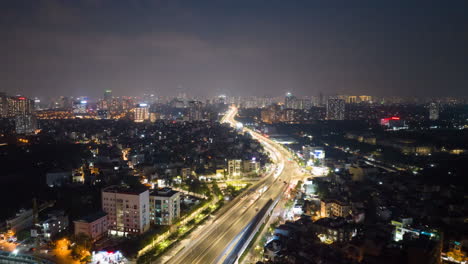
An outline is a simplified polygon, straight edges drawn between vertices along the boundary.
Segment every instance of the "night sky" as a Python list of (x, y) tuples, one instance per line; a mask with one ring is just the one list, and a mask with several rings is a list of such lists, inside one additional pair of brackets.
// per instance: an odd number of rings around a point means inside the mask
[(0, 90), (12, 94), (22, 93), (29, 96), (74, 95), (102, 96), (104, 89), (112, 89), (116, 95), (139, 95), (146, 91), (164, 95), (174, 95), (182, 91), (192, 95), (206, 95), (224, 93), (231, 95), (281, 95), (288, 91), (301, 95), (336, 94), (404, 95), (425, 96), (468, 95), (468, 1), (354, 0), (333, 1), (255, 0), (188, 0), (0, 0)]

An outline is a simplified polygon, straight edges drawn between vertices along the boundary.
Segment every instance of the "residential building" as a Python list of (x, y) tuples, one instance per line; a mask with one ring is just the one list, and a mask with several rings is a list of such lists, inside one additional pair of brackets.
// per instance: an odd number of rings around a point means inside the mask
[(353, 225), (347, 222), (342, 218), (323, 218), (314, 222), (311, 226), (314, 231), (322, 242), (329, 244), (336, 242), (341, 243), (350, 241), (356, 234), (357, 230)]
[(185, 168), (181, 168), (180, 173), (181, 177), (184, 179), (185, 179), (189, 178), (192, 174), (192, 169), (187, 167)]
[(25, 115), (21, 114), (15, 117), (15, 132), (18, 134), (32, 134), (36, 131), (37, 127), (37, 121), (35, 116), (29, 114)]
[(198, 101), (190, 101), (189, 103), (188, 116), (188, 120), (191, 121), (199, 121), (203, 120), (203, 114), (202, 103)]
[(180, 217), (180, 193), (169, 188), (164, 188), (155, 190), (150, 193), (150, 218), (153, 223), (157, 225), (171, 225), (176, 219)]
[(434, 102), (429, 105), (429, 119), (432, 120), (438, 120), (439, 118), (439, 106), (438, 104)]
[(134, 109), (134, 121), (137, 122), (143, 122), (149, 119), (149, 108), (148, 104), (144, 103), (140, 103), (139, 105), (138, 103)]
[(248, 174), (253, 173), (257, 173), (259, 172), (260, 164), (254, 160), (245, 160), (243, 161), (242, 162), (242, 172)]
[(8, 98), (6, 94), (4, 93), (0, 93), (0, 118), (3, 118), (8, 116)]
[(289, 92), (288, 92), (285, 97), (285, 100), (284, 105), (286, 109), (292, 109), (296, 107), (294, 107), (295, 105), (296, 97)]
[(106, 235), (108, 231), (108, 226), (107, 213), (101, 211), (90, 215), (89, 215), (79, 220), (74, 221), (74, 234), (77, 235), (81, 233), (85, 234), (92, 238), (94, 241), (98, 240)]
[(351, 206), (348, 204), (344, 202), (336, 200), (322, 200), (321, 203), (321, 217), (346, 217), (350, 215), (351, 213)]
[(239, 177), (241, 176), (242, 168), (242, 161), (239, 159), (235, 159), (233, 160), (229, 160), (228, 163), (228, 176), (234, 178)]
[(148, 189), (144, 187), (138, 188), (133, 188), (121, 185), (119, 186), (115, 185), (102, 189), (102, 210), (108, 214), (109, 230), (110, 235), (125, 236), (132, 234), (140, 234), (146, 232), (149, 228), (150, 224), (149, 213), (149, 193)]
[(18, 115), (29, 115), (33, 113), (34, 107), (34, 101), (25, 97), (21, 96), (17, 96), (13, 97), (7, 97), (7, 101), (8, 105), (7, 115), (10, 117), (14, 117)]
[(345, 116), (345, 100), (336, 98), (329, 98), (327, 102), (327, 108), (326, 106), (327, 114), (327, 120), (344, 120)]
[[(41, 236), (42, 237), (47, 240), (51, 240), (56, 237), (56, 235), (64, 231), (68, 228), (69, 223), (68, 216), (62, 211), (57, 211), (50, 213), (47, 215), (47, 219), (38, 224), (39, 230), (35, 229), (37, 233), (36, 234)], [(32, 232), (32, 236), (33, 234), (35, 232)]]

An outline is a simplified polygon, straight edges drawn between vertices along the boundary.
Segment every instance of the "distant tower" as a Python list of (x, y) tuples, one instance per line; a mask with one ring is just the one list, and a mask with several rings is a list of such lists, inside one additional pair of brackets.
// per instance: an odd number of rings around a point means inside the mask
[(0, 118), (7, 117), (8, 115), (8, 101), (7, 97), (5, 93), (0, 92)]
[(439, 107), (437, 103), (432, 102), (429, 106), (429, 119), (432, 120), (438, 120), (439, 118)]
[(327, 119), (330, 120), (344, 120), (345, 116), (345, 100), (336, 98), (329, 98), (327, 102)]
[(288, 109), (293, 109), (295, 105), (296, 98), (289, 92), (287, 94), (286, 92), (285, 101), (285, 108)]
[(105, 90), (104, 95), (104, 100), (109, 101), (112, 99), (112, 90)]
[(203, 116), (202, 103), (198, 101), (190, 101), (189, 104), (188, 115), (189, 121), (198, 121), (203, 120)]

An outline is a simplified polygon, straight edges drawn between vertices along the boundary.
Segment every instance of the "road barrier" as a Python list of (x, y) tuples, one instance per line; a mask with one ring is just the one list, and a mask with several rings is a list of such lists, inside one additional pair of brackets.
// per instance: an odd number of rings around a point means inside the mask
[(280, 199), (281, 195), (274, 200), (271, 199), (266, 203), (254, 218), (247, 226), (247, 229), (237, 243), (234, 248), (229, 254), (223, 262), (223, 264), (237, 264), (240, 258), (249, 245), (261, 226), (267, 219), (267, 218), (275, 207)]

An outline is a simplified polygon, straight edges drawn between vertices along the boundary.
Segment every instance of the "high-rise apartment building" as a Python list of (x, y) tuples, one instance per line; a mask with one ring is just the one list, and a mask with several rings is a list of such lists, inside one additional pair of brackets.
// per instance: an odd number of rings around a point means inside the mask
[(9, 117), (14, 117), (18, 115), (29, 115), (33, 113), (34, 107), (34, 101), (25, 97), (21, 96), (17, 96), (13, 97), (7, 97), (7, 108), (8, 106), (7, 115)]
[(126, 236), (130, 234), (141, 234), (148, 230), (150, 226), (150, 218), (149, 214), (150, 210), (149, 199), (149, 191), (145, 188), (131, 188), (127, 186), (109, 186), (109, 187), (102, 189), (102, 210), (108, 214), (108, 221), (109, 231), (111, 235)]
[(198, 121), (203, 120), (203, 115), (202, 102), (196, 101), (191, 101), (189, 102), (188, 117), (189, 121)]
[(429, 119), (432, 120), (438, 120), (439, 118), (439, 105), (437, 103), (433, 102), (429, 104)]
[(285, 101), (284, 105), (286, 109), (293, 109), (295, 108), (296, 98), (297, 97), (293, 96), (290, 92), (288, 92), (285, 97)]
[(164, 188), (155, 190), (150, 193), (150, 219), (154, 224), (159, 225), (171, 225), (176, 219), (180, 217), (180, 193), (169, 188)]
[(149, 108), (148, 104), (144, 103), (140, 103), (139, 105), (138, 103), (134, 109), (134, 121), (137, 122), (143, 122), (149, 119)]
[(8, 116), (8, 102), (7, 97), (5, 93), (0, 93), (0, 118), (4, 118)]
[(345, 100), (336, 98), (329, 98), (327, 102), (327, 109), (326, 107), (327, 113), (327, 119), (330, 120), (344, 120), (345, 116)]
[(16, 115), (15, 120), (15, 130), (17, 134), (33, 134), (37, 128), (37, 121), (36, 117), (30, 114), (19, 114), (21, 115)]
[(106, 101), (110, 101), (112, 98), (112, 90), (105, 90), (104, 95), (104, 100)]

